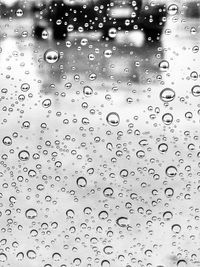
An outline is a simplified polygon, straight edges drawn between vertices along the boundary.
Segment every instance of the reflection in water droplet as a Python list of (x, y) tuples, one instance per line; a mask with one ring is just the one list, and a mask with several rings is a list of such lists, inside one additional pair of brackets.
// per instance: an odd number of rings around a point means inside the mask
[(48, 49), (44, 54), (44, 59), (47, 63), (51, 64), (56, 63), (59, 59), (59, 55), (58, 51), (52, 49)]
[(166, 88), (162, 90), (160, 94), (160, 99), (164, 102), (169, 102), (173, 101), (175, 97), (175, 93), (173, 89), (169, 88)]
[(36, 210), (32, 208), (31, 208), (27, 210), (26, 209), (25, 215), (27, 219), (33, 219), (37, 217), (37, 215), (38, 215)]
[(106, 122), (107, 121), (109, 125), (114, 126), (118, 126), (120, 122), (120, 118), (118, 114), (119, 113), (113, 112), (112, 112), (108, 114), (106, 118)]
[(23, 150), (18, 153), (18, 157), (21, 161), (25, 161), (29, 160), (30, 156), (29, 152), (27, 150)]

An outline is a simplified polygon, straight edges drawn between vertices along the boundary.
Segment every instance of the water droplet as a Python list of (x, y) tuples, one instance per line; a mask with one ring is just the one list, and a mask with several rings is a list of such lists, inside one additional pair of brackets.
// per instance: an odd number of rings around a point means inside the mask
[(181, 230), (181, 226), (178, 224), (174, 224), (174, 226), (173, 224), (171, 228), (174, 233), (178, 234)]
[(81, 263), (81, 259), (80, 258), (76, 258), (73, 260), (73, 264), (76, 266), (79, 266)]
[(126, 217), (119, 217), (116, 221), (117, 225), (121, 227), (127, 227), (128, 226), (127, 222), (128, 224), (128, 218)]
[(23, 10), (19, 8), (18, 10), (17, 8), (16, 15), (18, 17), (22, 17), (23, 15)]
[(170, 125), (173, 121), (173, 115), (171, 113), (167, 113), (162, 116), (162, 120), (165, 125)]
[(66, 211), (66, 214), (67, 218), (71, 218), (70, 219), (74, 218), (75, 213), (74, 212), (72, 209), (70, 209)]
[(114, 38), (116, 37), (117, 33), (117, 32), (116, 28), (110, 28), (108, 32), (109, 37)]
[(167, 167), (165, 172), (168, 177), (172, 178), (176, 176), (177, 174), (177, 168), (174, 166), (170, 166), (168, 167)]
[(160, 145), (159, 143), (158, 150), (162, 153), (163, 153), (167, 152), (168, 148), (168, 145), (165, 143), (161, 143)]
[(51, 64), (56, 63), (59, 59), (59, 55), (58, 51), (52, 49), (48, 49), (44, 54), (44, 59), (47, 63)]
[(44, 39), (44, 40), (48, 39), (49, 35), (48, 31), (47, 30), (43, 30), (42, 33), (42, 39)]
[(193, 96), (197, 97), (200, 96), (200, 85), (196, 85), (192, 87), (191, 91)]
[(119, 113), (113, 112), (112, 112), (108, 114), (106, 118), (106, 122), (107, 121), (109, 125), (114, 126), (118, 126), (120, 122), (120, 118), (118, 114)]
[(163, 70), (163, 72), (168, 70), (169, 68), (169, 62), (167, 60), (163, 60), (159, 63), (159, 67), (162, 72)]
[(108, 187), (103, 190), (103, 195), (106, 197), (111, 197), (113, 195), (114, 191), (111, 187)]
[(175, 97), (175, 93), (173, 89), (167, 88), (166, 88), (162, 90), (160, 94), (160, 99), (164, 102), (169, 102), (173, 101)]
[(5, 262), (7, 259), (7, 255), (4, 253), (0, 253), (0, 262)]
[(186, 267), (187, 266), (187, 262), (184, 260), (180, 260), (177, 262), (177, 266), (180, 267)]
[(87, 184), (87, 180), (83, 177), (79, 177), (76, 182), (78, 186), (78, 187), (83, 188), (85, 188)]
[(83, 90), (83, 94), (88, 97), (89, 95), (90, 97), (93, 93), (93, 89), (89, 86), (84, 86)]
[(33, 250), (28, 250), (27, 253), (27, 257), (32, 260), (33, 259), (37, 258), (36, 257), (36, 252)]
[(175, 4), (171, 4), (170, 6), (169, 4), (167, 11), (169, 15), (176, 15), (178, 11), (178, 6)]
[(195, 53), (199, 52), (199, 46), (195, 45), (197, 46), (195, 46), (192, 48), (192, 52)]
[(27, 83), (23, 83), (21, 86), (21, 91), (26, 92), (30, 89), (30, 85)]
[(21, 161), (25, 161), (29, 160), (30, 156), (29, 152), (27, 150), (23, 150), (18, 153), (18, 157)]
[(107, 260), (103, 260), (101, 263), (101, 267), (110, 267), (110, 262)]
[(38, 215), (36, 210), (32, 208), (31, 208), (27, 210), (26, 209), (25, 215), (27, 219), (35, 219), (37, 216)]
[(120, 171), (120, 175), (122, 178), (126, 178), (128, 175), (128, 170), (124, 169)]
[(173, 215), (171, 211), (167, 211), (163, 213), (163, 219), (167, 221), (171, 220), (173, 217)]
[(101, 211), (98, 215), (98, 217), (102, 220), (104, 220), (108, 218), (108, 212), (106, 211)]
[(109, 255), (113, 253), (113, 247), (111, 246), (106, 246), (106, 248), (105, 246), (103, 250), (105, 254)]
[(165, 192), (166, 197), (170, 198), (171, 197), (174, 195), (174, 191), (173, 188), (167, 188), (166, 187)]
[(2, 141), (4, 145), (8, 146), (12, 145), (12, 140), (9, 136), (5, 136), (7, 137), (4, 137)]
[(43, 99), (42, 106), (45, 108), (47, 108), (51, 106), (51, 99), (45, 99), (44, 101)]
[(61, 255), (58, 253), (53, 253), (52, 258), (54, 261), (60, 261), (61, 259)]
[(108, 49), (104, 51), (104, 55), (106, 58), (110, 58), (112, 55), (112, 51), (109, 49)]

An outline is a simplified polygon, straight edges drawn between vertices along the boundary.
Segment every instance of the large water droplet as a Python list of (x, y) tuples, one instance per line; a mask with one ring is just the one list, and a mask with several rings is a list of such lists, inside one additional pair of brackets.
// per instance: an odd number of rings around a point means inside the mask
[(174, 166), (170, 166), (168, 167), (167, 167), (165, 172), (168, 177), (172, 178), (176, 176), (177, 174), (177, 168)]
[(83, 177), (79, 177), (76, 182), (78, 187), (83, 188), (85, 188), (87, 184), (87, 182), (86, 178)]
[(169, 62), (167, 60), (163, 60), (159, 63), (159, 67), (162, 72), (163, 70), (163, 72), (168, 70), (169, 68)]
[(173, 217), (173, 215), (171, 211), (167, 211), (163, 213), (163, 219), (167, 221), (172, 219)]
[(83, 90), (83, 94), (88, 97), (89, 95), (90, 97), (93, 93), (93, 89), (89, 86), (84, 86)]
[(27, 219), (33, 219), (37, 217), (37, 215), (38, 215), (36, 210), (32, 208), (31, 208), (27, 210), (26, 209), (25, 215)]
[(111, 187), (108, 187), (103, 190), (103, 195), (106, 197), (111, 197), (113, 195), (114, 191)]
[(5, 262), (7, 259), (7, 255), (4, 253), (0, 253), (0, 262)]
[(200, 96), (200, 85), (196, 85), (192, 87), (191, 91), (193, 96), (197, 97)]
[(119, 113), (113, 112), (111, 112), (107, 115), (106, 120), (107, 121), (109, 125), (114, 126), (118, 126), (120, 122), (120, 118), (118, 114)]
[(173, 121), (173, 115), (171, 113), (167, 113), (162, 116), (162, 120), (165, 125), (170, 125)]
[(119, 217), (116, 221), (117, 225), (121, 227), (127, 227), (128, 225), (128, 218), (126, 217)]
[(23, 83), (21, 86), (21, 91), (26, 92), (30, 89), (30, 84), (26, 83)]
[(18, 153), (18, 157), (21, 161), (25, 161), (29, 160), (30, 156), (29, 152), (27, 150), (23, 150)]
[(52, 49), (48, 49), (44, 54), (44, 59), (47, 63), (51, 64), (56, 63), (59, 59), (59, 55), (58, 51)]
[(169, 88), (166, 88), (162, 90), (160, 94), (160, 99), (164, 102), (169, 102), (173, 101), (175, 97), (175, 93), (173, 89)]
[(167, 152), (168, 148), (168, 145), (165, 143), (161, 143), (160, 145), (159, 143), (158, 150), (162, 153), (163, 153)]
[(47, 108), (51, 106), (51, 99), (45, 99), (44, 101), (43, 99), (42, 106), (45, 108)]
[(175, 4), (171, 4), (170, 6), (169, 4), (167, 11), (169, 15), (176, 15), (178, 11), (178, 6)]
[(181, 226), (178, 224), (174, 224), (174, 226), (173, 224), (171, 228), (174, 233), (178, 234), (181, 230)]
[(27, 253), (27, 257), (30, 259), (35, 259), (36, 257), (36, 252), (33, 250), (28, 250)]
[(12, 145), (12, 140), (9, 136), (5, 136), (7, 137), (4, 137), (2, 141), (4, 145), (8, 146)]

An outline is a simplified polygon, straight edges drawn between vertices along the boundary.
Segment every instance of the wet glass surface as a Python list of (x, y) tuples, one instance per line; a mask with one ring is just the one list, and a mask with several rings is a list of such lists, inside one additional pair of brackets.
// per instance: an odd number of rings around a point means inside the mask
[(199, 135), (200, 104), (199, 63), (199, 18), (198, 5), (185, 2), (178, 3), (166, 1), (167, 17), (161, 36), (156, 40), (146, 39), (144, 30), (111, 30), (108, 37), (103, 39), (101, 30), (90, 31), (70, 30), (65, 39), (59, 40), (53, 39), (53, 24), (47, 24), (47, 19), (42, 17), (40, 25), (43, 31), (40, 37), (33, 34), (39, 21), (31, 12), (31, 4), (20, 7), (7, 15), (1, 15), (0, 26), (0, 75), (1, 79), (0, 98), (1, 115), (0, 148), (0, 267), (66, 267), (70, 266), (105, 267), (143, 267), (200, 266), (199, 249), (200, 174), (199, 169), (200, 148)]

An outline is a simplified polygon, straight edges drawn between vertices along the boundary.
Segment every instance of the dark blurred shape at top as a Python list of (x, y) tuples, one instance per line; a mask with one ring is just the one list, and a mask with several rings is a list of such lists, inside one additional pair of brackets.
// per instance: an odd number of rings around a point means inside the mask
[[(123, 31), (142, 30), (145, 34), (146, 38), (152, 41), (159, 39), (166, 21), (166, 10), (165, 5), (146, 5), (144, 9), (143, 6), (142, 0), (98, 0), (76, 0), (72, 1), (68, 0), (52, 0), (48, 6), (40, 5), (40, 14), (40, 20), (42, 11), (45, 14), (42, 19), (48, 21), (48, 27), (50, 26), (53, 31), (53, 35), (54, 39), (63, 39), (67, 38), (69, 32), (76, 31), (82, 32), (87, 31), (101, 31), (103, 35), (102, 38), (108, 40), (114, 39), (118, 31)], [(43, 27), (46, 27), (40, 23), (36, 28), (36, 37)]]

